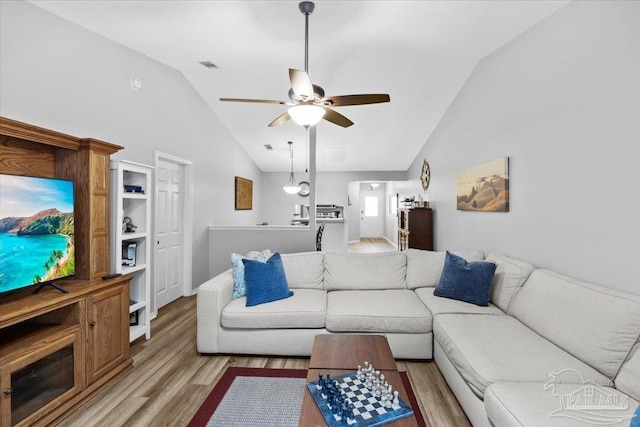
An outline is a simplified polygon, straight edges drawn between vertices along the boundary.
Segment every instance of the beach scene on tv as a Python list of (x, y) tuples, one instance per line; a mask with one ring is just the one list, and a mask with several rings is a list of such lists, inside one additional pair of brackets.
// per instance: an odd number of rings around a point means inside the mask
[(73, 181), (0, 174), (0, 293), (6, 292), (35, 284), (73, 275), (75, 270), (74, 227), (74, 202)]

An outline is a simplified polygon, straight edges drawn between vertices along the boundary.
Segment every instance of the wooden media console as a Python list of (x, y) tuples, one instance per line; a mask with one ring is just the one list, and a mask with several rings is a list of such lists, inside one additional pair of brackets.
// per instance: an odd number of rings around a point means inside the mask
[(0, 296), (0, 426), (55, 425), (102, 389), (133, 367), (129, 351), (129, 283), (131, 276), (123, 275), (105, 281), (100, 278), (109, 273), (110, 260), (109, 215), (110, 187), (109, 170), (110, 156), (123, 147), (93, 139), (82, 139), (0, 117), (0, 173), (66, 179), (75, 181), (74, 237), (75, 241), (75, 276), (55, 282), (70, 291), (65, 294), (51, 287), (34, 296), (30, 287)]

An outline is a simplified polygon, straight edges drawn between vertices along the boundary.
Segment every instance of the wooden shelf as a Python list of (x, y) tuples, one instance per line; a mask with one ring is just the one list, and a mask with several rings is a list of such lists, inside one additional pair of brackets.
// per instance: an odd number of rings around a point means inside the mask
[(80, 329), (78, 324), (70, 325), (59, 325), (32, 323), (22, 323), (0, 330), (0, 362), (4, 364), (12, 360), (28, 355), (41, 349), (47, 346), (50, 341), (55, 340), (60, 336), (72, 334), (79, 331)]

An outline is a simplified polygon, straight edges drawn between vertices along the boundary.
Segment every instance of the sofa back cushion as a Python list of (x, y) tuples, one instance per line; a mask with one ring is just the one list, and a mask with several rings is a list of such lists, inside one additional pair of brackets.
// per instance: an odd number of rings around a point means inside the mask
[[(422, 287), (434, 287), (439, 284), (444, 266), (446, 255), (446, 251), (439, 252), (413, 249), (407, 249), (404, 253), (406, 254), (407, 264), (406, 282), (409, 289), (414, 289)], [(450, 251), (454, 254), (463, 258), (468, 262), (484, 260), (484, 252), (480, 251), (467, 251), (463, 252), (457, 251)]]
[(326, 290), (357, 290), (366, 289), (370, 290), (377, 289), (406, 289), (406, 255), (402, 252), (389, 252), (366, 254), (344, 253), (324, 253), (324, 259), (325, 269), (324, 278)]
[(324, 263), (324, 257), (322, 252), (301, 252), (303, 253), (282, 254), (281, 257), (289, 287), (293, 289), (297, 288), (312, 289), (323, 289)]
[(590, 284), (546, 270), (535, 270), (524, 285), (515, 296), (509, 308), (510, 314), (538, 333), (566, 351), (613, 379), (638, 339), (640, 332), (640, 298), (629, 294)]
[(620, 370), (618, 375), (615, 379), (615, 384), (616, 388), (632, 397), (636, 400), (640, 401), (640, 342), (637, 342), (629, 358), (625, 361)]
[(497, 266), (492, 281), (490, 295), (490, 301), (504, 311), (507, 312), (510, 303), (517, 292), (524, 284), (533, 271), (535, 267), (529, 263), (502, 255), (493, 253), (488, 253), (485, 260), (492, 262)]

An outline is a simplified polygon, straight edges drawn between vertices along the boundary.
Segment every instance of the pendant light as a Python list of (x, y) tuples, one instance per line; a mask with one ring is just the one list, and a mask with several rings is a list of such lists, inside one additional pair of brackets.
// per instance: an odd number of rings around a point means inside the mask
[(293, 141), (288, 141), (290, 153), (291, 164), (291, 168), (289, 180), (282, 188), (286, 193), (291, 194), (295, 194), (299, 192), (301, 188), (296, 182), (294, 175), (293, 168), (293, 151), (292, 147)]

